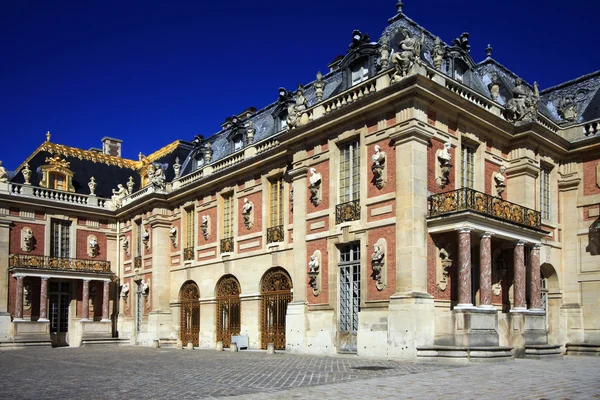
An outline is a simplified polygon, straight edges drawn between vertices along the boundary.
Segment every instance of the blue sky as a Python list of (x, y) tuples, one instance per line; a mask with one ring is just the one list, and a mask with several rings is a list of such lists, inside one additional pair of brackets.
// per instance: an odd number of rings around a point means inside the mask
[[(122, 1), (2, 0), (0, 6), (0, 129), (3, 146), (0, 150), (0, 158), (8, 170), (16, 168), (45, 138), (46, 130), (52, 131), (52, 141), (86, 149), (100, 146), (101, 137), (108, 136), (123, 139), (123, 156), (136, 159), (139, 152), (148, 154), (176, 139), (190, 140), (198, 133), (208, 136), (218, 131), (224, 119), (251, 106), (261, 108), (277, 99), (277, 89), (282, 86), (290, 89), (313, 80), (317, 71), (326, 72), (328, 63), (347, 50), (353, 29), (359, 29), (376, 40), (387, 25), (387, 19), (395, 15), (395, 0), (306, 0), (298, 2), (264, 1)], [(407, 15), (447, 42), (466, 31), (470, 32), (471, 55), (477, 61), (483, 60), (488, 42), (494, 49), (493, 57), (531, 83), (536, 79), (543, 89), (600, 69), (600, 54), (597, 43), (597, 17), (600, 13), (600, 2), (586, 0), (556, 1), (528, 0), (483, 1), (463, 0), (459, 2), (404, 0)]]

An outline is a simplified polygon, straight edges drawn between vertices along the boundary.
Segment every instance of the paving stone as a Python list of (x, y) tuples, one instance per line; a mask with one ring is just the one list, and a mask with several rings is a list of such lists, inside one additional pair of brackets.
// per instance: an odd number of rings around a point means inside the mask
[(416, 363), (369, 359), (348, 356), (336, 357), (321, 357), (284, 354), (268, 355), (264, 352), (246, 351), (235, 353), (200, 350), (189, 351), (135, 347), (80, 348), (26, 348), (0, 351), (0, 369), (3, 399), (70, 399), (74, 398), (107, 399), (181, 399), (226, 397), (244, 399), (302, 399), (306, 398), (343, 399), (381, 398), (446, 399), (600, 399), (600, 358), (586, 357), (567, 357), (563, 360), (542, 361), (532, 360), (518, 360), (510, 363), (461, 366), (444, 364)]

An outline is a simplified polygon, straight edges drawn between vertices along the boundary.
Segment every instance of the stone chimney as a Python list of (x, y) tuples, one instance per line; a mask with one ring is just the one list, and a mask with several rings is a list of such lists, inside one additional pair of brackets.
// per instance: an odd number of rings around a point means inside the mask
[(108, 137), (104, 137), (101, 141), (102, 141), (102, 153), (108, 155), (112, 156), (121, 157), (122, 140)]

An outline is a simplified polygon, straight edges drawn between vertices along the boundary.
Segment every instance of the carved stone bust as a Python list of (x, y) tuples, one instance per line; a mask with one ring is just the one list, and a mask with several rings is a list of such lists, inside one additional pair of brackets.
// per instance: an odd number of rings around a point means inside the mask
[(321, 186), (321, 182), (322, 178), (320, 173), (317, 172), (315, 168), (310, 168), (309, 172), (310, 172), (309, 182), (310, 200), (312, 204), (316, 206), (320, 204), (321, 198), (321, 192), (320, 194)]
[(32, 229), (28, 227), (24, 227), (21, 232), (21, 249), (26, 252), (30, 252), (33, 250), (34, 244), (34, 237)]
[(243, 214), (244, 223), (247, 229), (251, 229), (253, 225), (253, 203), (246, 198), (243, 199), (244, 204), (242, 208), (242, 216)]
[(374, 183), (378, 189), (382, 189), (385, 183), (384, 174), (385, 162), (386, 156), (385, 152), (381, 151), (381, 147), (376, 144), (374, 148), (375, 152), (372, 157), (372, 164), (371, 168), (374, 175)]
[(506, 187), (506, 179), (505, 175), (506, 167), (502, 164), (499, 171), (494, 174), (494, 179), (496, 187), (497, 195), (502, 198), (502, 193), (505, 191)]

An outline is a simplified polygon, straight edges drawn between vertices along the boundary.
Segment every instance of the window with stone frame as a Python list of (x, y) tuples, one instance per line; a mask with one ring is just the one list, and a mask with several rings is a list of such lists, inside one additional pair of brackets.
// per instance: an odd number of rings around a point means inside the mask
[(340, 146), (340, 183), (339, 202), (343, 203), (351, 201), (359, 200), (360, 194), (360, 150), (359, 141), (356, 141)]
[(540, 202), (541, 220), (550, 220), (551, 215), (550, 214), (550, 168), (542, 167), (540, 171), (539, 177), (540, 187)]
[(51, 225), (51, 239), (50, 256), (54, 258), (70, 258), (70, 229), (71, 225), (70, 221), (52, 220)]
[(135, 222), (136, 248), (136, 256), (142, 256), (142, 223), (141, 219)]
[(185, 210), (186, 218), (186, 229), (185, 244), (185, 248), (191, 248), (195, 246), (195, 211), (194, 206)]
[(229, 194), (223, 195), (222, 222), (223, 220), (223, 234), (222, 238), (226, 239), (233, 237), (233, 194)]
[(66, 175), (58, 172), (50, 172), (49, 175), (49, 188), (52, 189), (65, 191), (67, 190), (66, 181)]
[(461, 169), (461, 183), (463, 188), (474, 188), (475, 172), (475, 159), (476, 149), (470, 145), (464, 144), (461, 147), (462, 156)]
[(351, 80), (350, 85), (353, 86), (358, 84), (369, 79), (368, 58), (363, 58), (352, 65), (350, 69), (351, 71), (350, 78)]
[(283, 225), (283, 179), (280, 177), (275, 179), (269, 180), (269, 223), (268, 227), (270, 228), (278, 226)]

